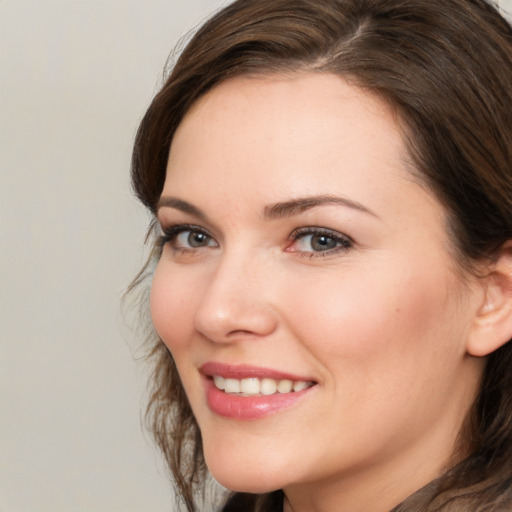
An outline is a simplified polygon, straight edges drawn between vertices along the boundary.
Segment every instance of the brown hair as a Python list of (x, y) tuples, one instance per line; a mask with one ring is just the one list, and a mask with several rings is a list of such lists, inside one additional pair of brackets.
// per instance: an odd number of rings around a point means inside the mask
[[(491, 256), (507, 240), (512, 239), (512, 29), (494, 6), (484, 0), (237, 0), (214, 16), (191, 39), (143, 118), (136, 137), (132, 165), (134, 192), (153, 214), (165, 181), (166, 165), (174, 132), (193, 103), (214, 86), (233, 76), (306, 71), (331, 72), (379, 96), (395, 108), (402, 125), (404, 138), (419, 178), (440, 198), (448, 213), (451, 233), (461, 265), (471, 269), (471, 263)], [(474, 448), (470, 457), (393, 509), (399, 511), (512, 510), (512, 343), (489, 355), (481, 389), (473, 409), (469, 441)], [(189, 511), (195, 510), (194, 494), (206, 478), (200, 434), (179, 379), (173, 359), (161, 340), (156, 339), (150, 353), (154, 361), (153, 389), (147, 411), (150, 428), (173, 473), (179, 491)], [(237, 510), (237, 499), (245, 511), (278, 509), (281, 499), (278, 492), (268, 496), (237, 494), (232, 497), (232, 510)], [(148, 265), (133, 283), (140, 284), (150, 272)], [(153, 258), (158, 258), (159, 248), (155, 245)]]

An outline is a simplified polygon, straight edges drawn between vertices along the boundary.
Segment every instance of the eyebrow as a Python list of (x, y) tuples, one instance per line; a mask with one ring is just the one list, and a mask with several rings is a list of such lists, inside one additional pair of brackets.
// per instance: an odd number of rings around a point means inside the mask
[[(320, 195), (318, 196), (309, 196), (268, 205), (264, 209), (264, 218), (270, 220), (294, 216), (316, 207), (330, 205), (339, 205), (353, 209), (370, 215), (379, 218), (378, 215), (360, 203), (343, 197), (330, 195)], [(188, 202), (174, 197), (162, 196), (155, 207), (157, 211), (163, 207), (173, 208), (202, 220), (207, 220), (207, 217), (200, 209)]]
[(311, 196), (299, 198), (284, 202), (281, 202), (265, 207), (264, 212), (264, 217), (268, 219), (274, 219), (294, 216), (316, 207), (330, 205), (339, 205), (360, 211), (378, 218), (378, 215), (360, 203), (343, 197), (330, 195), (321, 195), (317, 196)]
[(205, 215), (200, 209), (193, 205), (183, 200), (177, 198), (165, 196), (161, 197), (156, 206), (157, 212), (160, 208), (165, 207), (173, 208), (181, 211), (185, 213), (196, 217), (202, 220), (207, 220)]

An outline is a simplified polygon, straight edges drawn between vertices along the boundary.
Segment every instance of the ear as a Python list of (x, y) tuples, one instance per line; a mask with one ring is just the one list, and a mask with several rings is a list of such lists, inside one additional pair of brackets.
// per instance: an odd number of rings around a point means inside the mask
[(479, 357), (489, 355), (512, 339), (512, 240), (508, 240), (501, 248), (496, 259), (489, 268), (485, 277), (481, 278), (481, 284), (484, 290), (483, 299), (477, 311), (468, 341), (467, 350), (470, 355)]

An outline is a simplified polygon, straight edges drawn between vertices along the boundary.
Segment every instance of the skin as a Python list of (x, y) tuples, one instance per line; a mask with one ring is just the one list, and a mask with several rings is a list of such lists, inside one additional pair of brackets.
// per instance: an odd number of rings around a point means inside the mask
[[(331, 74), (305, 74), (235, 79), (222, 83), (195, 104), (180, 125), (172, 143), (162, 198), (176, 197), (200, 210), (202, 216), (175, 206), (161, 206), (157, 216), (163, 228), (192, 223), (208, 235), (191, 247), (188, 231), (167, 241), (154, 274), (151, 303), (154, 326), (173, 355), (202, 434), (206, 461), (214, 477), (229, 489), (252, 492), (285, 489), (285, 512), (385, 512), (440, 474), (455, 458), (456, 439), (476, 395), (484, 360), (467, 355), (473, 320), (482, 304), (482, 290), (476, 279), (460, 273), (446, 229), (444, 208), (430, 192), (414, 180), (396, 118), (386, 103)], [(295, 406), (249, 422), (217, 416), (209, 410), (198, 368), (207, 361), (271, 368), (315, 380), (316, 386)], [(330, 203), (269, 218), (268, 209), (274, 204), (311, 196), (342, 197), (351, 204)], [(295, 230), (313, 227), (332, 230), (344, 246), (322, 251), (306, 233), (297, 238)]]

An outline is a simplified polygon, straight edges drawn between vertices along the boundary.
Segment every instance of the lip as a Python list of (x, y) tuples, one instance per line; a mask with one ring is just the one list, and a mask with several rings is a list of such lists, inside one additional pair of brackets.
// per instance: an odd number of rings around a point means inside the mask
[(297, 381), (313, 381), (310, 379), (275, 370), (244, 365), (228, 365), (220, 363), (208, 362), (201, 366), (200, 369), (203, 379), (208, 407), (213, 413), (226, 418), (241, 420), (253, 420), (265, 417), (295, 406), (314, 390), (318, 386), (314, 385), (301, 391), (286, 393), (278, 393), (271, 395), (245, 396), (228, 394), (218, 389), (213, 382), (213, 375), (236, 379), (251, 378), (270, 378), (278, 380), (285, 379)]
[(281, 380), (286, 379), (296, 381), (315, 381), (313, 379), (306, 377), (267, 368), (251, 366), (249, 365), (236, 365), (213, 362), (207, 362), (200, 367), (200, 373), (207, 377), (212, 377), (215, 375), (227, 378), (241, 379), (246, 378), (269, 378), (277, 380)]

